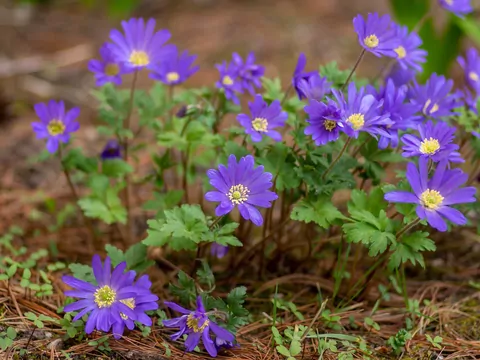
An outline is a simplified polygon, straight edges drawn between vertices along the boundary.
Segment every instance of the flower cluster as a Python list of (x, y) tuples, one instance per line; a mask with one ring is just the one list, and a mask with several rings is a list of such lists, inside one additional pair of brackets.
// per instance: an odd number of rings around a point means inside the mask
[(325, 78), (321, 77), (319, 73), (314, 71), (308, 72), (304, 72), (306, 64), (306, 56), (302, 53), (298, 57), (297, 64), (292, 79), (292, 85), (300, 99), (310, 99), (320, 101), (324, 98), (324, 96), (330, 92), (332, 84)]
[(224, 61), (216, 66), (220, 74), (220, 78), (216, 83), (216, 87), (223, 90), (227, 99), (232, 101), (236, 104), (240, 103), (239, 99), (237, 95), (247, 91), (253, 95), (255, 92), (255, 88), (261, 88), (261, 78), (264, 74), (265, 70), (263, 66), (255, 64), (255, 56), (253, 52), (250, 52), (245, 61), (244, 61), (240, 55), (234, 52), (232, 61), (228, 63)]
[(108, 82), (120, 85), (124, 74), (147, 69), (151, 71), (150, 77), (172, 86), (182, 83), (197, 71), (199, 67), (191, 67), (197, 56), (189, 56), (187, 52), (179, 53), (175, 45), (166, 44), (172, 34), (167, 30), (155, 31), (156, 22), (152, 19), (147, 20), (134, 18), (122, 22), (123, 33), (114, 28), (110, 33), (111, 42), (105, 43), (100, 49), (101, 60), (94, 59), (89, 62), (89, 70), (95, 74), (97, 86), (101, 86)]
[(463, 90), (464, 100), (466, 106), (471, 110), (477, 113), (477, 103), (480, 97), (480, 56), (478, 52), (475, 48), (471, 48), (467, 50), (466, 57), (464, 58), (460, 56), (457, 59), (458, 63), (460, 64), (464, 71), (464, 75), (466, 86)]

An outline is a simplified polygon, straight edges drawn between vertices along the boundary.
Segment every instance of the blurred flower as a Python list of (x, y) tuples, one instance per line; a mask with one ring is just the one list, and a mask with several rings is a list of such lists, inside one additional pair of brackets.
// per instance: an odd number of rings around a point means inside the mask
[(413, 69), (405, 69), (402, 67), (397, 63), (391, 69), (387, 75), (386, 78), (387, 82), (390, 78), (394, 83), (395, 85), (399, 87), (399, 86), (406, 85), (415, 79), (416, 73), (417, 72)]
[(254, 95), (255, 91), (255, 87), (261, 88), (261, 77), (264, 75), (265, 69), (263, 66), (255, 64), (255, 55), (251, 51), (244, 62), (241, 56), (237, 53), (233, 53), (233, 63), (238, 69), (238, 75), (241, 81), (243, 89), (247, 90), (250, 94)]
[(229, 248), (228, 246), (221, 245), (215, 242), (211, 244), (211, 255), (216, 257), (220, 259), (224, 257), (228, 252)]
[(348, 99), (346, 100), (343, 93), (335, 89), (332, 90), (341, 111), (342, 116), (342, 120), (345, 126), (344, 131), (348, 136), (357, 138), (360, 132), (366, 132), (375, 137), (378, 135), (389, 137), (389, 133), (385, 130), (385, 126), (393, 125), (393, 122), (390, 118), (388, 113), (381, 114), (382, 102), (376, 100), (373, 95), (365, 93), (365, 87), (357, 90), (355, 83), (350, 83), (348, 89)]
[(303, 80), (308, 82), (309, 78), (313, 75), (318, 73), (313, 71), (311, 72), (304, 72), (304, 70), (306, 63), (306, 56), (302, 53), (301, 53), (298, 58), (297, 63), (293, 76), (292, 81), (292, 85), (294, 88), (297, 94), (300, 99), (306, 98), (306, 94), (303, 91), (299, 86), (300, 82)]
[(270, 137), (276, 141), (282, 141), (282, 135), (277, 131), (273, 130), (273, 129), (284, 126), (288, 117), (287, 113), (283, 111), (279, 100), (274, 100), (269, 106), (263, 99), (262, 95), (258, 94), (254, 98), (254, 102), (249, 102), (249, 107), (251, 114), (251, 116), (244, 114), (238, 114), (237, 119), (245, 129), (246, 134), (250, 135), (253, 142), (257, 142), (261, 141), (264, 135)]
[(101, 155), (100, 156), (102, 160), (113, 159), (121, 158), (121, 147), (117, 140), (113, 139), (112, 139), (107, 142), (107, 143), (102, 151)]
[(459, 146), (453, 143), (454, 138), (455, 128), (449, 126), (443, 122), (439, 122), (435, 124), (430, 120), (423, 124), (419, 124), (418, 127), (419, 137), (409, 134), (402, 136), (402, 142), (405, 144), (402, 149), (403, 151), (402, 155), (405, 157), (416, 157), (418, 156), (428, 158), (435, 162), (446, 160), (452, 162), (464, 162), (460, 154), (455, 150), (459, 150)]
[(478, 52), (475, 48), (468, 49), (466, 55), (466, 59), (460, 56), (456, 59), (463, 69), (465, 73), (465, 80), (469, 87), (474, 90), (477, 95), (480, 94), (480, 56)]
[(235, 339), (234, 335), (227, 330), (217, 324), (208, 317), (202, 301), (201, 296), (198, 296), (196, 302), (197, 307), (194, 311), (188, 310), (173, 302), (164, 301), (165, 305), (171, 309), (184, 315), (168, 320), (163, 320), (164, 326), (171, 328), (180, 328), (180, 330), (171, 336), (171, 340), (175, 341), (182, 337), (185, 333), (187, 336), (185, 343), (186, 351), (192, 352), (199, 343), (201, 337), (205, 348), (212, 358), (217, 356), (217, 348), (210, 334), (211, 330), (220, 344), (227, 343), (232, 343)]
[(241, 80), (238, 76), (239, 69), (235, 65), (231, 63), (227, 65), (226, 60), (221, 64), (217, 64), (216, 66), (220, 73), (220, 79), (215, 84), (218, 89), (223, 89), (225, 93), (225, 97), (233, 102), (238, 105), (240, 101), (236, 94), (237, 93), (243, 93), (243, 90)]
[(462, 89), (464, 90), (460, 90), (462, 95), (461, 96), (463, 99), (464, 104), (467, 109), (473, 112), (478, 115), (478, 113), (477, 104), (480, 98), (480, 94), (476, 94), (472, 93), (472, 91), (466, 87)]
[(169, 30), (162, 30), (155, 32), (156, 21), (150, 18), (145, 25), (144, 19), (131, 18), (129, 21), (122, 21), (123, 34), (116, 29), (111, 30), (110, 34), (110, 38), (113, 42), (111, 49), (118, 62), (123, 64), (125, 68), (129, 72), (146, 68), (152, 70), (158, 65), (167, 60), (174, 55), (176, 49), (174, 45), (164, 45), (171, 37)]
[(434, 73), (427, 81), (425, 85), (420, 85), (415, 81), (412, 90), (411, 98), (413, 103), (421, 106), (422, 112), (426, 118), (430, 117), (436, 119), (443, 117), (456, 115), (456, 113), (451, 110), (462, 105), (459, 93), (449, 94), (453, 86), (453, 80), (448, 80), (443, 76), (438, 75)]
[(418, 204), (416, 212), (420, 219), (426, 219), (430, 226), (440, 231), (447, 231), (447, 225), (443, 218), (445, 218), (455, 224), (460, 225), (465, 225), (467, 220), (463, 214), (457, 209), (450, 207), (450, 205), (474, 202), (476, 201), (474, 196), (476, 191), (474, 187), (458, 188), (468, 180), (468, 175), (459, 169), (450, 170), (446, 169), (448, 161), (443, 161), (439, 163), (432, 178), (428, 180), (428, 159), (420, 156), (418, 168), (412, 162), (407, 165), (406, 177), (413, 190), (413, 193), (405, 191), (393, 191), (385, 194), (385, 200), (393, 202)]
[(327, 77), (321, 77), (318, 73), (314, 73), (307, 79), (299, 79), (297, 83), (298, 88), (304, 96), (308, 99), (313, 99), (321, 102), (325, 95), (331, 91), (331, 87), (332, 83), (328, 82)]
[(96, 329), (108, 333), (113, 326), (115, 338), (120, 338), (123, 333), (124, 327), (133, 328), (133, 321), (137, 321), (147, 326), (151, 326), (151, 320), (145, 315), (144, 311), (158, 308), (155, 302), (159, 299), (149, 291), (150, 283), (146, 276), (141, 277), (136, 284), (132, 284), (136, 274), (133, 270), (125, 272), (126, 263), (122, 262), (111, 271), (111, 260), (107, 256), (103, 267), (99, 255), (93, 255), (92, 267), (97, 286), (71, 276), (62, 276), (63, 282), (75, 290), (65, 291), (65, 295), (82, 299), (65, 306), (64, 312), (81, 311), (72, 319), (75, 321), (90, 313), (85, 326), (85, 331), (88, 335)]
[(39, 103), (34, 106), (35, 111), (41, 122), (33, 122), (32, 127), (38, 139), (42, 139), (47, 138), (46, 148), (50, 153), (54, 153), (57, 151), (60, 142), (67, 143), (70, 139), (70, 134), (78, 130), (80, 126), (78, 122), (74, 120), (80, 115), (80, 110), (77, 106), (65, 113), (65, 106), (63, 101), (57, 101), (51, 100), (47, 103)]
[(197, 55), (189, 55), (187, 50), (178, 55), (176, 47), (174, 53), (169, 57), (158, 65), (154, 67), (153, 72), (149, 74), (152, 79), (158, 80), (167, 85), (177, 85), (183, 83), (199, 69), (199, 66), (191, 67), (196, 59)]
[(381, 136), (378, 145), (380, 149), (386, 149), (390, 143), (393, 148), (397, 147), (399, 142), (398, 133), (399, 130), (406, 130), (412, 128), (416, 128), (417, 122), (422, 117), (414, 115), (419, 111), (419, 106), (406, 102), (408, 88), (404, 85), (399, 87), (395, 86), (393, 80), (387, 79), (386, 86), (382, 86), (377, 92), (373, 87), (369, 87), (369, 93), (375, 96), (378, 101), (383, 101), (383, 106), (382, 108), (383, 114), (389, 114), (390, 119), (393, 121), (393, 124), (385, 126), (384, 130), (390, 135), (388, 136)]
[(267, 208), (271, 207), (271, 202), (278, 198), (277, 194), (269, 190), (272, 186), (272, 174), (264, 171), (264, 166), (259, 166), (254, 169), (254, 158), (250, 155), (243, 157), (237, 162), (235, 155), (230, 155), (228, 159), (228, 168), (223, 165), (219, 165), (218, 170), (213, 169), (207, 170), (207, 175), (210, 179), (210, 184), (219, 191), (208, 191), (205, 195), (206, 200), (220, 203), (217, 207), (215, 213), (218, 216), (222, 216), (232, 211), (237, 206), (242, 217), (246, 220), (251, 220), (255, 225), (260, 226), (264, 223), (261, 213), (256, 207), (260, 207)]
[(93, 59), (89, 61), (88, 66), (89, 70), (94, 73), (96, 80), (96, 86), (102, 86), (109, 82), (119, 85), (122, 83), (122, 79), (121, 75), (125, 73), (124, 67), (122, 63), (118, 63), (111, 49), (111, 44), (105, 42), (100, 49), (100, 53), (102, 60)]
[(422, 67), (420, 64), (426, 62), (427, 51), (419, 48), (422, 44), (422, 40), (418, 34), (414, 32), (409, 33), (407, 27), (398, 25), (395, 24), (393, 27), (396, 33), (397, 38), (399, 39), (400, 43), (394, 50), (397, 55), (397, 60), (399, 65), (405, 70), (409, 68), (413, 69), (419, 72), (422, 71)]
[(354, 28), (357, 34), (360, 45), (367, 51), (378, 57), (384, 56), (393, 57), (397, 57), (397, 53), (394, 50), (401, 44), (395, 33), (392, 22), (389, 15), (384, 15), (380, 17), (378, 13), (369, 13), (366, 22), (362, 15), (358, 15), (353, 19)]
[(324, 145), (329, 142), (339, 139), (340, 131), (344, 126), (341, 120), (341, 113), (334, 101), (329, 100), (327, 104), (314, 100), (310, 100), (309, 104), (304, 109), (309, 116), (307, 121), (309, 124), (304, 131), (305, 135), (312, 135), (312, 138), (317, 146)]
[(461, 17), (470, 13), (474, 11), (471, 5), (471, 0), (438, 0), (440, 5), (440, 6), (449, 11), (452, 12), (458, 16)]
[(118, 300), (132, 309), (135, 314), (135, 320), (122, 313), (120, 314), (121, 320), (113, 323), (112, 328), (114, 337), (118, 339), (123, 335), (125, 326), (132, 331), (135, 327), (135, 321), (145, 326), (152, 326), (152, 319), (144, 312), (158, 309), (158, 296), (152, 294), (150, 289), (152, 284), (147, 275), (142, 275), (134, 285), (136, 292), (136, 296), (128, 299)]

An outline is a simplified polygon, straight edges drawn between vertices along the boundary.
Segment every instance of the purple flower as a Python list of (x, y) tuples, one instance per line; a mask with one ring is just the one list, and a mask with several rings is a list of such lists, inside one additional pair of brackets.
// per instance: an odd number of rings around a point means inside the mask
[(175, 45), (163, 45), (168, 41), (171, 36), (169, 30), (162, 30), (155, 32), (156, 21), (150, 18), (145, 25), (144, 19), (131, 18), (129, 21), (122, 21), (123, 34), (115, 28), (110, 33), (110, 38), (113, 42), (111, 49), (118, 62), (123, 64), (126, 70), (130, 72), (146, 68), (152, 70), (158, 65), (167, 60), (175, 53)]
[(460, 90), (462, 94), (463, 101), (466, 108), (471, 111), (478, 115), (478, 113), (477, 104), (480, 97), (480, 94), (475, 94), (466, 87), (462, 90)]
[(220, 344), (227, 343), (231, 343), (235, 341), (234, 335), (227, 330), (217, 324), (208, 317), (202, 301), (201, 296), (198, 296), (196, 302), (197, 307), (194, 311), (188, 310), (173, 302), (164, 301), (164, 304), (171, 309), (184, 315), (168, 320), (163, 320), (164, 326), (174, 328), (180, 328), (180, 330), (171, 336), (172, 341), (176, 341), (185, 334), (188, 336), (185, 342), (186, 351), (192, 352), (202, 339), (205, 348), (212, 358), (217, 356), (217, 348), (214, 341), (211, 337), (210, 332), (211, 330)]
[[(138, 322), (145, 326), (152, 326), (152, 319), (144, 312), (158, 309), (158, 296), (152, 294), (150, 289), (152, 284), (147, 275), (142, 275), (134, 285), (137, 291), (137, 296), (119, 301), (132, 309), (136, 316), (135, 322)], [(133, 319), (124, 314), (120, 314), (122, 321), (113, 323), (112, 330), (115, 338), (119, 338), (123, 335), (125, 326), (130, 330), (135, 329), (135, 323)]]
[(116, 159), (121, 158), (121, 149), (120, 145), (117, 140), (113, 139), (112, 139), (107, 142), (100, 156), (102, 160), (112, 159)]
[(307, 79), (299, 79), (297, 83), (298, 88), (304, 96), (308, 99), (313, 99), (321, 102), (325, 95), (331, 91), (331, 87), (332, 83), (328, 82), (327, 77), (321, 77), (318, 73), (314, 73)]
[(304, 131), (305, 135), (312, 135), (312, 138), (317, 146), (324, 145), (329, 142), (339, 139), (340, 131), (343, 127), (343, 124), (341, 120), (341, 113), (334, 101), (329, 100), (327, 104), (314, 100), (310, 100), (309, 105), (305, 106), (304, 110), (309, 116), (307, 121), (309, 124)]
[(255, 225), (260, 226), (264, 223), (261, 213), (256, 207), (260, 207), (267, 208), (271, 207), (271, 202), (278, 198), (277, 194), (269, 190), (272, 186), (272, 174), (264, 171), (264, 166), (259, 166), (254, 169), (254, 158), (251, 156), (242, 157), (238, 163), (234, 155), (230, 155), (228, 159), (228, 168), (220, 164), (218, 170), (213, 169), (207, 170), (207, 175), (210, 179), (210, 184), (218, 190), (207, 192), (205, 196), (206, 200), (220, 203), (217, 207), (215, 213), (218, 216), (222, 216), (232, 211), (237, 206), (242, 217), (246, 220), (251, 220)]
[(394, 83), (395, 85), (399, 87), (400, 86), (405, 85), (409, 83), (413, 80), (414, 80), (416, 75), (416, 71), (413, 69), (406, 69), (402, 68), (399, 64), (395, 64), (389, 72), (386, 77), (387, 82), (390, 78)]
[(216, 257), (220, 259), (224, 257), (228, 253), (229, 247), (227, 246), (221, 245), (215, 242), (211, 244), (211, 255)]
[(348, 89), (348, 99), (346, 100), (343, 93), (338, 90), (334, 89), (332, 91), (341, 110), (342, 120), (345, 125), (344, 132), (351, 137), (357, 138), (361, 131), (366, 132), (375, 137), (376, 135), (389, 136), (389, 133), (385, 130), (385, 126), (393, 125), (393, 122), (390, 118), (388, 113), (381, 114), (382, 101), (377, 101), (373, 95), (365, 93), (365, 88), (361, 88), (358, 92), (354, 83), (350, 83)]
[(452, 12), (458, 16), (461, 17), (470, 13), (474, 11), (471, 5), (471, 1), (469, 0), (439, 0), (439, 2), (440, 6), (449, 11)]
[(475, 48), (470, 48), (466, 54), (466, 59), (460, 56), (456, 59), (463, 69), (465, 73), (465, 79), (470, 88), (476, 92), (476, 94), (480, 94), (480, 56), (478, 52)]
[(459, 146), (453, 143), (454, 138), (455, 128), (449, 126), (443, 122), (439, 122), (435, 124), (430, 120), (423, 124), (419, 124), (418, 127), (419, 137), (409, 134), (407, 134), (402, 137), (402, 142), (406, 145), (402, 148), (403, 152), (402, 155), (405, 157), (416, 157), (418, 156), (428, 158), (435, 162), (446, 160), (452, 162), (464, 162), (460, 154), (455, 150), (459, 150)]
[(65, 106), (63, 101), (57, 101), (51, 100), (47, 103), (39, 103), (34, 106), (35, 111), (41, 122), (33, 122), (32, 127), (38, 139), (42, 139), (46, 138), (47, 140), (46, 148), (50, 153), (54, 153), (57, 151), (60, 142), (67, 143), (70, 139), (70, 134), (78, 130), (80, 126), (78, 122), (74, 120), (80, 115), (80, 110), (77, 106), (65, 113)]
[(298, 58), (297, 63), (293, 76), (292, 81), (292, 85), (294, 88), (297, 94), (300, 99), (306, 98), (306, 94), (303, 91), (299, 86), (301, 81), (308, 81), (311, 76), (318, 73), (313, 71), (311, 72), (304, 72), (304, 69), (306, 65), (306, 56), (302, 53), (301, 53)]
[(378, 92), (373, 89), (375, 88), (369, 88), (369, 92), (376, 97), (376, 99), (383, 102), (383, 113), (388, 114), (393, 123), (392, 125), (385, 126), (384, 130), (390, 135), (388, 136), (381, 135), (378, 145), (380, 149), (385, 149), (390, 143), (393, 148), (397, 147), (399, 142), (398, 135), (398, 131), (416, 127), (417, 121), (422, 117), (414, 115), (419, 111), (419, 106), (406, 102), (408, 88), (405, 86), (396, 87), (392, 79), (388, 79), (385, 87), (381, 87)]
[(71, 276), (62, 276), (63, 282), (75, 290), (65, 291), (65, 295), (82, 299), (65, 306), (64, 312), (79, 311), (72, 321), (76, 321), (88, 313), (90, 313), (85, 326), (85, 331), (88, 335), (96, 329), (108, 333), (113, 326), (114, 338), (120, 338), (123, 333), (124, 325), (133, 330), (135, 320), (147, 326), (151, 326), (151, 320), (143, 312), (158, 308), (158, 297), (152, 294), (149, 289), (151, 284), (147, 276), (143, 276), (133, 285), (136, 273), (132, 271), (125, 272), (126, 263), (122, 262), (111, 271), (111, 262), (108, 256), (103, 266), (99, 255), (93, 255), (92, 266), (97, 286)]
[(225, 60), (222, 64), (217, 64), (216, 66), (220, 73), (220, 79), (215, 84), (218, 89), (223, 89), (225, 93), (225, 97), (233, 102), (238, 105), (240, 101), (236, 94), (237, 93), (243, 93), (243, 89), (241, 80), (238, 76), (239, 69), (233, 63), (227, 64)]
[(96, 80), (96, 86), (102, 86), (109, 82), (119, 85), (122, 83), (122, 79), (121, 75), (125, 73), (125, 70), (123, 64), (116, 61), (116, 59), (111, 49), (111, 44), (105, 42), (100, 49), (100, 53), (102, 60), (93, 59), (89, 61), (88, 66), (89, 70), (94, 73)]
[(388, 15), (379, 16), (378, 13), (369, 13), (366, 22), (361, 14), (357, 15), (353, 20), (354, 28), (357, 34), (360, 45), (367, 51), (378, 57), (384, 56), (397, 57), (397, 53), (394, 51), (400, 44), (393, 27), (393, 23)]
[(452, 112), (453, 109), (462, 105), (459, 93), (449, 94), (453, 86), (453, 80), (448, 80), (443, 76), (433, 73), (425, 85), (420, 85), (415, 81), (412, 90), (411, 98), (413, 103), (421, 107), (424, 117), (438, 119), (444, 117), (456, 115), (458, 113)]
[(177, 85), (183, 83), (199, 69), (199, 66), (191, 67), (197, 57), (196, 55), (189, 55), (187, 50), (180, 54), (178, 54), (175, 46), (175, 51), (171, 56), (154, 68), (153, 72), (150, 75), (151, 78), (162, 82), (167, 85)]
[(415, 32), (409, 33), (407, 27), (394, 24), (394, 28), (397, 36), (400, 42), (399, 46), (394, 49), (394, 50), (397, 55), (398, 64), (405, 70), (409, 68), (413, 69), (420, 72), (422, 69), (421, 63), (425, 63), (426, 61), (427, 51), (418, 48), (422, 45), (422, 40), (419, 35)]
[(261, 86), (261, 77), (265, 74), (265, 69), (263, 66), (255, 64), (255, 55), (251, 51), (244, 62), (241, 56), (237, 53), (233, 53), (233, 63), (238, 69), (238, 75), (241, 81), (243, 89), (247, 90), (250, 94), (254, 95), (255, 91), (255, 87), (260, 88)]
[(238, 114), (237, 119), (245, 129), (246, 134), (250, 135), (253, 142), (257, 142), (261, 141), (264, 135), (270, 137), (276, 141), (282, 141), (282, 135), (277, 131), (273, 130), (273, 129), (284, 126), (288, 117), (287, 113), (283, 111), (279, 100), (275, 100), (269, 105), (264, 101), (262, 95), (258, 94), (255, 97), (253, 102), (249, 102), (249, 107), (251, 114), (251, 116), (244, 114)]
[(447, 165), (447, 161), (443, 161), (439, 163), (432, 178), (428, 180), (428, 159), (420, 156), (418, 169), (413, 163), (408, 163), (407, 168), (406, 177), (412, 188), (413, 193), (404, 191), (394, 191), (384, 194), (387, 201), (403, 203), (411, 203), (418, 204), (416, 212), (420, 219), (426, 219), (430, 226), (440, 231), (447, 231), (447, 225), (443, 218), (445, 218), (455, 224), (460, 225), (466, 224), (467, 220), (463, 214), (457, 209), (450, 207), (450, 205), (473, 202), (477, 201), (474, 196), (476, 191), (474, 187), (458, 188), (468, 180), (468, 175), (459, 169), (450, 170), (446, 169)]

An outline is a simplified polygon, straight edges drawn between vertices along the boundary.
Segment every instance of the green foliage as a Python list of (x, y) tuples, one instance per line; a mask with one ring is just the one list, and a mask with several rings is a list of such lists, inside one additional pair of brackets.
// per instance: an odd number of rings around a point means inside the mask
[(405, 329), (400, 329), (395, 335), (390, 337), (387, 342), (388, 345), (391, 346), (395, 354), (398, 355), (402, 352), (405, 346), (406, 342), (412, 338), (412, 334), (408, 331)]
[(257, 159), (258, 163), (264, 166), (266, 171), (270, 172), (274, 176), (275, 184), (275, 188), (279, 191), (284, 191), (284, 190), (297, 188), (300, 184), (300, 179), (295, 171), (296, 165), (296, 157), (293, 152), (292, 149), (285, 144), (279, 142), (268, 148), (266, 155)]
[(386, 251), (388, 247), (395, 244), (394, 225), (385, 212), (386, 203), (383, 199), (383, 191), (378, 188), (374, 188), (368, 196), (365, 191), (357, 190), (352, 191), (351, 200), (348, 204), (348, 209), (351, 217), (354, 221), (353, 223), (345, 224), (342, 227), (348, 241), (355, 243), (363, 243), (369, 250), (369, 256), (376, 256)]
[(10, 327), (7, 327), (5, 331), (0, 331), (0, 349), (4, 351), (8, 349), (9, 347), (13, 345), (13, 341), (17, 336), (17, 332), (14, 328)]
[(105, 247), (107, 254), (111, 259), (113, 266), (117, 266), (120, 263), (125, 261), (127, 265), (127, 269), (136, 271), (137, 273), (141, 273), (154, 264), (154, 261), (148, 260), (147, 255), (147, 247), (141, 243), (137, 243), (139, 244), (132, 245), (125, 253), (121, 250), (109, 244), (108, 243)]
[(31, 321), (35, 327), (41, 329), (45, 326), (44, 322), (50, 322), (48, 323), (58, 324), (59, 322), (58, 320), (48, 316), (42, 314), (38, 315), (35, 314), (31, 312), (27, 312), (23, 315), (25, 316), (27, 320)]
[(393, 252), (390, 258), (389, 265), (390, 268), (398, 268), (400, 265), (409, 261), (414, 265), (418, 263), (423, 267), (425, 267), (422, 251), (435, 251), (436, 247), (434, 242), (428, 238), (429, 234), (430, 233), (418, 231), (411, 234), (405, 235), (401, 238), (399, 242), (395, 242), (392, 247)]
[(312, 199), (301, 199), (294, 207), (291, 214), (291, 219), (307, 223), (314, 222), (321, 227), (327, 230), (333, 222), (338, 219), (347, 219), (332, 203), (326, 196), (320, 196)]
[(242, 246), (242, 244), (232, 233), (239, 224), (232, 223), (210, 230), (207, 222), (207, 218), (199, 205), (191, 205), (185, 204), (179, 207), (176, 207), (170, 210), (165, 210), (161, 218), (147, 221), (149, 226), (147, 238), (142, 242), (146, 245), (155, 246), (169, 245), (167, 246), (174, 250), (195, 250), (200, 242), (215, 242), (221, 245)]
[(182, 271), (180, 271), (177, 276), (178, 278), (178, 285), (171, 283), (169, 285), (169, 290), (173, 296), (179, 297), (181, 303), (185, 306), (189, 306), (195, 301), (196, 295), (195, 281), (185, 273)]

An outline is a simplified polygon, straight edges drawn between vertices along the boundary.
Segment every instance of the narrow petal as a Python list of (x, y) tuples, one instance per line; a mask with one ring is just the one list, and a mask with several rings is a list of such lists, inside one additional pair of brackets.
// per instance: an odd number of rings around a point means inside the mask
[(198, 344), (200, 340), (201, 333), (199, 332), (193, 332), (189, 334), (187, 339), (185, 342), (186, 351), (190, 351), (189, 352), (193, 351)]
[(227, 330), (213, 322), (210, 322), (210, 328), (214, 333), (216, 336), (228, 342), (232, 342), (235, 341), (235, 336)]
[(71, 276), (66, 275), (62, 277), (62, 281), (66, 284), (73, 288), (90, 292), (92, 292), (92, 293), (96, 291), (97, 287), (89, 283)]
[(427, 220), (429, 224), (429, 225), (438, 230), (442, 232), (446, 231), (447, 229), (447, 225), (446, 223), (439, 214), (435, 211), (430, 211), (426, 210)]
[(188, 310), (177, 304), (173, 302), (171, 302), (165, 301), (164, 304), (169, 308), (177, 312), (184, 314), (189, 314), (193, 311), (189, 310)]
[(468, 222), (467, 221), (466, 217), (458, 210), (447, 206), (443, 206), (437, 210), (440, 214), (453, 223), (457, 225), (464, 225)]
[(210, 337), (209, 331), (209, 327), (207, 326), (204, 330), (202, 335), (203, 341), (204, 346), (207, 351), (211, 357), (216, 357), (217, 355), (217, 350), (214, 343)]
[(384, 197), (386, 201), (401, 203), (418, 203), (419, 201), (416, 195), (410, 192), (402, 191), (391, 191), (393, 192), (386, 193)]

